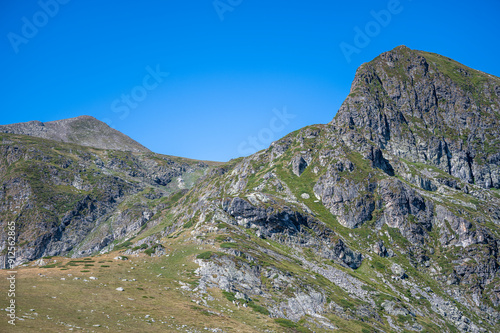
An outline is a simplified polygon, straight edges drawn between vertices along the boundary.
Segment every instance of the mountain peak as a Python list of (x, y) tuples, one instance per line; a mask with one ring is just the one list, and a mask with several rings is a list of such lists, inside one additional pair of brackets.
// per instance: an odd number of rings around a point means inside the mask
[(7, 125), (0, 125), (0, 133), (9, 133), (33, 136), (57, 141), (77, 144), (102, 149), (108, 149), (137, 152), (150, 152), (148, 149), (124, 134), (110, 127), (105, 123), (91, 116), (85, 115), (77, 117), (47, 122), (33, 121)]
[(331, 123), (336, 128), (345, 133), (354, 131), (364, 139), (394, 155), (415, 162), (428, 163), (462, 180), (488, 188), (493, 187), (500, 188), (500, 175), (495, 162), (500, 159), (500, 82), (499, 78), (470, 68), (449, 58), (429, 52), (412, 50), (404, 46), (398, 46), (393, 50), (383, 53), (371, 61), (362, 65), (357, 71), (349, 94)]
[(72, 119), (87, 120), (93, 120), (100, 121), (94, 117), (87, 115), (82, 115), (74, 118), (69, 118)]
[(398, 46), (397, 46), (391, 50), (384, 52), (379, 56), (381, 56), (386, 54), (395, 53), (411, 52), (414, 51), (405, 45), (400, 45)]

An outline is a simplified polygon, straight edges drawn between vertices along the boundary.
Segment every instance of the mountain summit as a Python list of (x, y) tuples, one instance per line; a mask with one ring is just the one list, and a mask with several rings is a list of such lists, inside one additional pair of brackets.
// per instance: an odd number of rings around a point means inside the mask
[(110, 127), (106, 124), (93, 117), (84, 115), (79, 117), (48, 122), (33, 121), (6, 125), (0, 125), (0, 133), (9, 133), (26, 135), (64, 142), (73, 143), (96, 148), (136, 152), (149, 152), (150, 150), (140, 144), (124, 134)]
[(373, 144), (393, 155), (414, 162), (424, 163), (434, 166), (459, 179), (486, 188), (500, 188), (500, 169), (498, 165), (500, 158), (500, 78), (467, 67), (451, 59), (432, 53), (412, 50), (403, 45), (382, 54), (370, 62), (363, 64), (357, 71), (349, 94), (331, 124), (340, 130), (341, 134), (354, 133), (349, 129), (356, 129), (357, 135), (368, 143)]

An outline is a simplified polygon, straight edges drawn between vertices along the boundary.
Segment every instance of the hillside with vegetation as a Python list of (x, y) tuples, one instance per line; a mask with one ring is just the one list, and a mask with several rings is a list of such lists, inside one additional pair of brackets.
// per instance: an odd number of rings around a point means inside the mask
[[(19, 325), (57, 330), (110, 331), (259, 332), (500, 332), (500, 131), (500, 79), (464, 66), (443, 56), (399, 46), (362, 65), (356, 73), (349, 95), (330, 123), (308, 126), (281, 138), (262, 151), (221, 164), (187, 160), (154, 154), (102, 150), (9, 134), (2, 135), (0, 213), (2, 223), (13, 219), (21, 226), (20, 247), (26, 253), (49, 238), (50, 244), (20, 261), (38, 259), (21, 265), (19, 274), (27, 286), (19, 297), (37, 300), (22, 308), (26, 317)], [(83, 297), (68, 308), (66, 300), (73, 299), (74, 290), (84, 290)]]

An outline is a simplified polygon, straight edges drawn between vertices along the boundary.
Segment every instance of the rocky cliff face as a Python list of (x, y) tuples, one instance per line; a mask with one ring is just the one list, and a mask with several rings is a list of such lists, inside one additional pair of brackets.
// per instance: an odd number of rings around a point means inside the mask
[[(102, 150), (20, 135), (0, 134), (0, 180), (0, 223), (4, 228), (10, 220), (15, 222), (19, 245), (17, 251), (17, 262), (20, 263), (45, 256), (64, 255), (79, 256), (93, 254), (108, 246), (114, 246), (116, 242), (146, 229), (149, 222), (153, 225), (156, 212), (167, 206), (172, 194), (190, 188), (208, 167), (206, 163), (150, 153), (136, 153), (113, 150)], [(0, 248), (3, 252), (0, 258), (0, 267), (4, 268), (7, 235), (3, 233), (0, 237)]]
[(137, 152), (150, 152), (150, 150), (140, 144), (124, 134), (110, 127), (106, 124), (90, 116), (79, 116), (79, 117), (48, 122), (33, 121), (7, 125), (0, 125), (0, 133), (7, 133), (27, 135), (42, 138), (63, 142), (72, 143), (102, 149), (108, 149)]
[[(263, 151), (208, 169), (196, 184), (162, 198), (164, 189), (191, 170), (205, 170), (206, 166), (178, 160), (161, 162), (151, 154), (125, 154), (118, 157), (109, 151), (55, 149), (55, 153), (39, 153), (39, 143), (18, 145), (19, 137), (4, 137), (2, 165), (4, 191), (0, 193), (4, 220), (16, 219), (23, 225), (24, 239), (54, 239), (37, 247), (40, 253), (50, 254), (61, 239), (77, 255), (112, 249), (112, 239), (128, 240), (114, 247), (129, 248), (126, 253), (139, 253), (141, 244), (191, 245), (202, 251), (194, 260), (198, 264), (196, 288), (182, 288), (194, 298), (212, 299), (213, 288), (220, 288), (229, 300), (275, 318), (290, 330), (323, 332), (336, 329), (347, 331), (500, 332), (500, 274), (499, 109), (500, 79), (471, 69), (439, 55), (398, 47), (361, 66), (357, 72), (349, 96), (330, 124), (309, 126), (285, 136)], [(47, 184), (53, 187), (51, 200), (42, 200)], [(73, 204), (59, 209), (63, 202)]]
[(355, 129), (360, 137), (395, 156), (413, 162), (425, 163), (434, 166), (463, 181), (475, 184), (484, 188), (500, 188), (500, 105), (500, 79), (464, 66), (448, 58), (435, 54), (419, 51), (413, 51), (405, 47), (401, 46), (376, 58), (358, 69), (349, 94), (331, 125), (343, 134)]

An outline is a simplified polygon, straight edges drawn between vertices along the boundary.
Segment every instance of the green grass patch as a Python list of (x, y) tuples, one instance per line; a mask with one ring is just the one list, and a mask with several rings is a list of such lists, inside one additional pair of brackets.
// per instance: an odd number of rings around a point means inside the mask
[(345, 299), (340, 299), (339, 302), (341, 306), (348, 309), (355, 310), (355, 305), (351, 302)]
[(130, 241), (132, 240), (128, 240), (114, 247), (114, 250), (119, 250), (129, 248), (134, 244)]
[(252, 308), (255, 311), (264, 315), (268, 315), (270, 314), (268, 310), (264, 307), (260, 305), (256, 304), (253, 302), (248, 302), (248, 306)]
[(235, 294), (231, 292), (223, 291), (222, 292), (223, 296), (229, 301), (232, 302), (238, 300), (235, 298)]
[(305, 328), (290, 320), (282, 318), (278, 318), (274, 319), (274, 321), (281, 326), (285, 328), (290, 329), (291, 332), (310, 332), (310, 330)]
[(183, 225), (183, 228), (187, 229), (193, 226), (194, 225), (194, 221), (192, 220), (191, 220), (187, 222)]
[(373, 292), (377, 290), (367, 285), (363, 285), (362, 288), (363, 290)]
[(199, 259), (207, 260), (210, 259), (213, 254), (213, 252), (209, 251), (208, 251), (198, 254), (196, 258)]
[(236, 243), (224, 243), (220, 244), (220, 247), (223, 248), (237, 248), (238, 246), (238, 244)]
[(148, 248), (148, 244), (144, 243), (139, 246), (137, 246), (131, 249), (134, 251), (140, 250), (142, 249), (146, 249)]
[(378, 261), (373, 261), (372, 265), (373, 265), (374, 268), (380, 271), (386, 270), (386, 266), (380, 262)]

